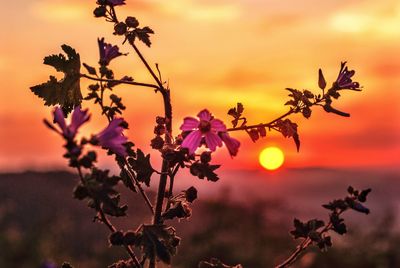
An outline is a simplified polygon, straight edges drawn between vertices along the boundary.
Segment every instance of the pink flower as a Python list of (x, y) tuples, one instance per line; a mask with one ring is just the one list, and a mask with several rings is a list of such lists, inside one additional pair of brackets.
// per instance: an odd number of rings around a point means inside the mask
[(72, 140), (76, 135), (80, 126), (82, 125), (90, 119), (90, 115), (88, 114), (88, 110), (81, 110), (80, 107), (75, 107), (75, 108), (72, 114), (71, 123), (68, 125), (66, 124), (63, 111), (60, 107), (56, 107), (54, 111), (54, 122), (59, 126), (61, 130), (61, 134), (66, 138)]
[(197, 148), (201, 145), (203, 138), (207, 147), (212, 151), (215, 151), (217, 147), (221, 147), (224, 140), (224, 142), (232, 156), (236, 155), (240, 144), (238, 141), (230, 137), (227, 131), (225, 124), (219, 119), (215, 119), (207, 109), (204, 109), (197, 115), (200, 120), (192, 117), (188, 117), (184, 118), (184, 122), (180, 128), (183, 131), (191, 131), (184, 139), (181, 145), (182, 148), (187, 148), (190, 154), (194, 154)]
[(124, 144), (127, 142), (127, 138), (122, 134), (124, 128), (119, 125), (123, 122), (123, 118), (116, 118), (118, 119), (113, 119), (105, 129), (95, 136), (96, 141), (97, 140), (99, 145), (105, 148), (109, 149), (113, 152), (121, 156), (127, 156), (126, 146), (125, 148)]
[(220, 134), (220, 136), (227, 148), (231, 156), (236, 156), (238, 152), (240, 146), (240, 142), (237, 140), (229, 136), (228, 132), (224, 132)]

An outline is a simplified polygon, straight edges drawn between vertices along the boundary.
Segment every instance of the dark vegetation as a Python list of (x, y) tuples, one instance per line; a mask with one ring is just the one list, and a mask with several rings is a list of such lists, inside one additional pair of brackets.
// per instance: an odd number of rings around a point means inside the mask
[[(108, 233), (106, 228), (89, 220), (94, 214), (81, 203), (72, 198), (72, 190), (78, 176), (65, 172), (53, 172), (45, 173), (28, 172), (19, 174), (0, 174), (0, 267), (28, 268), (33, 267), (52, 267), (49, 263), (60, 265), (63, 261), (69, 261), (76, 267), (103, 267), (108, 263), (113, 263), (116, 258), (125, 258), (124, 253), (116, 247), (108, 247), (106, 239)], [(185, 224), (185, 220), (175, 223), (178, 232), (184, 237), (179, 253), (173, 261), (174, 267), (197, 267), (198, 261), (215, 257), (231, 265), (240, 263), (245, 267), (259, 268), (264, 267), (272, 267), (286, 258), (297, 244), (287, 231), (291, 229), (293, 213), (282, 200), (250, 200), (246, 202), (238, 202), (229, 196), (229, 192), (225, 191), (212, 198), (203, 198), (194, 205), (195, 212), (190, 220), (191, 224)], [(400, 237), (394, 213), (379, 211), (386, 217), (375, 217), (376, 221), (371, 220), (352, 223), (348, 233), (342, 238), (334, 235), (335, 247), (321, 254), (319, 248), (313, 247), (292, 267), (364, 267), (400, 267)], [(136, 217), (120, 218), (114, 223), (122, 229), (128, 230), (142, 222), (149, 221), (145, 205), (137, 195), (127, 194), (130, 199), (126, 200)], [(321, 204), (328, 200), (320, 200)]]

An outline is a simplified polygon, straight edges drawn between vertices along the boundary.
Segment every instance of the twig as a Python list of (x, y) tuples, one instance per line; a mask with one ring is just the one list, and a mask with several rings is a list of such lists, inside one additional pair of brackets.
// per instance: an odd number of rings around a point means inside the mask
[(130, 81), (123, 80), (107, 79), (98, 78), (90, 76), (85, 74), (81, 74), (81, 77), (84, 77), (91, 80), (103, 82), (107, 82), (116, 83), (133, 85), (145, 87), (153, 88), (158, 90), (159, 88), (157, 85), (146, 83)]
[[(99, 204), (96, 208), (97, 211), (100, 216), (100, 218), (99, 218), (107, 227), (111, 232), (115, 232), (117, 230), (106, 216), (100, 206)], [(142, 266), (135, 255), (131, 247), (127, 245), (124, 245), (124, 247), (137, 267), (142, 267)], [(80, 167), (77, 167), (78, 172), (81, 182), (84, 183), (83, 175)]]

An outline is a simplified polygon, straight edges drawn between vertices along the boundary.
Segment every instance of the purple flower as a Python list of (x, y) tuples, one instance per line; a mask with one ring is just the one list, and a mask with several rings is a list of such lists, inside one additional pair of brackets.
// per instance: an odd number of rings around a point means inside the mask
[[(88, 114), (88, 110), (82, 110), (77, 106), (74, 110), (72, 114), (71, 123), (68, 125), (66, 124), (63, 111), (60, 107), (56, 107), (54, 111), (54, 122), (59, 126), (61, 130), (60, 134), (61, 134), (66, 138), (71, 140), (74, 138), (78, 131), (79, 127), (89, 120), (90, 119), (90, 115)], [(57, 131), (57, 130), (53, 128), (53, 129)]]
[(237, 140), (231, 137), (230, 136), (227, 132), (222, 132), (220, 135), (220, 136), (227, 148), (231, 156), (236, 156), (238, 152), (240, 146), (240, 142)]
[(353, 82), (352, 79), (353, 75), (354, 77), (355, 72), (356, 71), (352, 70), (349, 71), (347, 65), (346, 67), (346, 62), (342, 62), (341, 64), (341, 68), (337, 79), (335, 83), (337, 87), (337, 89), (345, 89), (360, 90), (360, 86), (358, 82)]
[(125, 0), (107, 0), (107, 3), (112, 6), (125, 5)]
[(105, 148), (109, 149), (113, 152), (121, 156), (127, 156), (126, 146), (125, 148), (124, 144), (127, 142), (127, 138), (123, 135), (123, 129), (124, 128), (119, 125), (123, 122), (123, 118), (115, 118), (117, 119), (113, 119), (105, 129), (95, 136), (95, 138), (98, 142), (99, 145)]
[(215, 151), (217, 147), (221, 147), (223, 140), (229, 151), (232, 156), (236, 155), (240, 144), (238, 141), (230, 137), (229, 136), (225, 125), (222, 121), (218, 119), (214, 119), (210, 112), (206, 108), (197, 115), (200, 120), (192, 117), (188, 117), (184, 118), (184, 122), (180, 128), (183, 131), (191, 131), (184, 139), (181, 145), (182, 148), (187, 148), (192, 155), (196, 150), (201, 145), (203, 138), (207, 147), (212, 151)]
[(111, 60), (122, 55), (127, 55), (120, 52), (118, 46), (114, 46), (110, 44), (104, 42), (104, 38), (100, 38), (102, 39), (98, 39), (99, 51), (100, 57), (99, 64), (107, 66), (110, 62)]

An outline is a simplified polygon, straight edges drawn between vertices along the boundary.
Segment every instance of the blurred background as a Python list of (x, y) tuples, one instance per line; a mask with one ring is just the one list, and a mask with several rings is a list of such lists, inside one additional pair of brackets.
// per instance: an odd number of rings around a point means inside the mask
[[(119, 17), (136, 16), (143, 26), (148, 25), (155, 31), (151, 48), (139, 47), (150, 62), (159, 64), (164, 78), (172, 89), (175, 135), (184, 116), (193, 116), (206, 107), (217, 117), (229, 124), (228, 109), (242, 101), (250, 123), (267, 122), (286, 112), (287, 87), (317, 91), (318, 68), (322, 68), (329, 85), (336, 79), (342, 61), (348, 61), (349, 68), (356, 70), (355, 80), (363, 85), (363, 92), (345, 92), (335, 106), (351, 114), (351, 118), (344, 118), (316, 109), (308, 120), (299, 115), (292, 118), (299, 126), (301, 148), (298, 154), (293, 141), (274, 133), (254, 144), (245, 133), (233, 133), (242, 143), (238, 157), (231, 159), (225, 149), (217, 151), (214, 163), (224, 163), (219, 173), (221, 179), (216, 183), (201, 181), (183, 172), (177, 180), (177, 190), (193, 185), (199, 189), (199, 200), (195, 202), (193, 218), (177, 223), (178, 232), (184, 239), (173, 267), (196, 267), (196, 262), (209, 257), (218, 257), (231, 264), (241, 263), (246, 267), (270, 267), (285, 258), (296, 245), (288, 233), (294, 217), (304, 219), (328, 216), (320, 204), (344, 196), (348, 185), (373, 189), (368, 202), (372, 215), (348, 215), (350, 233), (344, 237), (333, 237), (335, 247), (326, 253), (310, 252), (298, 263), (297, 267), (400, 267), (399, 239), (400, 187), (400, 53), (400, 4), (397, 0), (304, 1), (244, 0), (126, 0), (127, 5), (117, 9)], [(98, 61), (97, 37), (105, 37), (106, 42), (120, 45), (122, 51), (130, 54), (110, 63), (117, 77), (128, 75), (141, 82), (152, 81), (129, 46), (121, 46), (121, 39), (112, 35), (112, 25), (92, 16), (96, 1), (60, 0), (15, 0), (1, 3), (0, 58), (0, 173), (0, 267), (39, 267), (45, 261), (58, 263), (67, 259), (79, 267), (104, 267), (124, 252), (108, 248), (105, 228), (91, 222), (93, 215), (83, 204), (72, 199), (72, 191), (76, 178), (63, 159), (62, 140), (43, 125), (42, 118), (51, 118), (51, 109), (29, 91), (29, 87), (44, 82), (54, 70), (42, 64), (43, 56), (61, 52), (60, 46), (65, 43), (73, 47), (80, 53), (82, 61), (94, 67)], [(129, 137), (146, 153), (153, 153), (151, 160), (154, 167), (161, 165), (158, 156), (150, 147), (155, 117), (162, 114), (161, 97), (150, 89), (120, 86), (115, 89), (126, 105), (125, 119), (130, 123)], [(259, 166), (259, 152), (270, 145), (283, 149), (286, 162), (276, 171), (268, 171)], [(125, 199), (132, 212), (129, 222), (117, 222), (121, 228), (135, 229), (138, 223), (150, 220), (140, 206), (140, 199), (127, 193)], [(91, 122), (82, 128), (81, 136), (99, 131), (106, 125), (105, 119), (93, 116)], [(99, 164), (116, 172), (112, 159), (102, 155)], [(85, 104), (95, 116), (100, 110), (93, 105)], [(158, 180), (154, 176), (150, 191), (155, 189)], [(82, 88), (85, 96), (88, 83), (84, 80)]]

